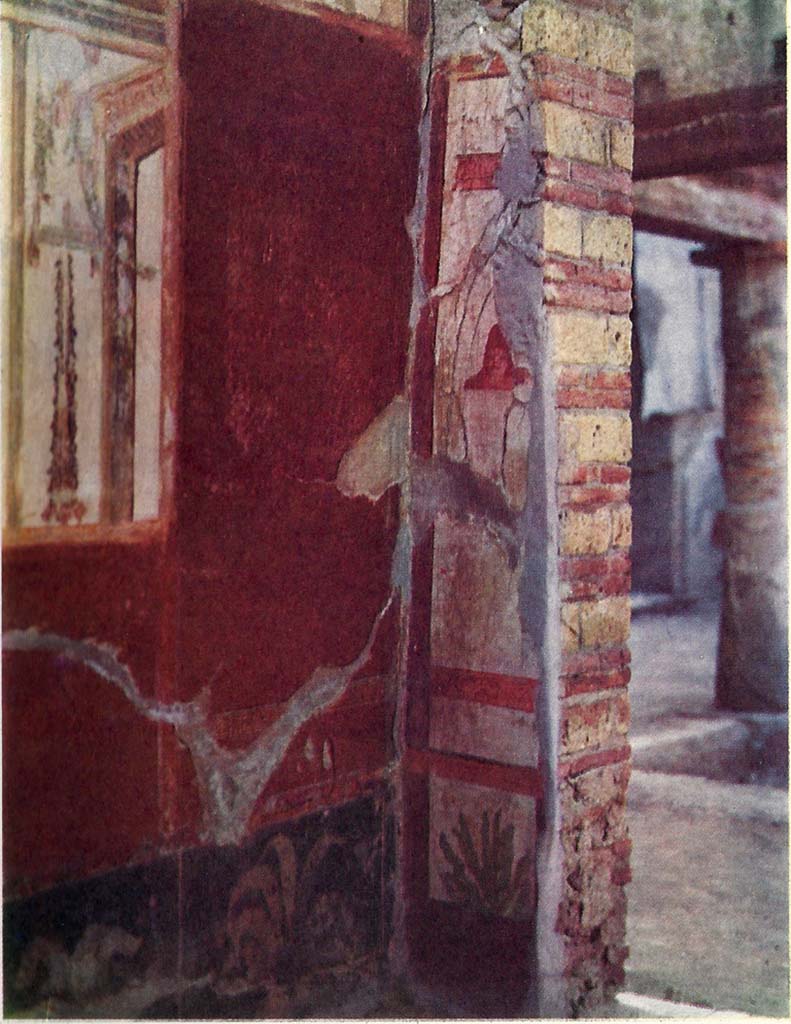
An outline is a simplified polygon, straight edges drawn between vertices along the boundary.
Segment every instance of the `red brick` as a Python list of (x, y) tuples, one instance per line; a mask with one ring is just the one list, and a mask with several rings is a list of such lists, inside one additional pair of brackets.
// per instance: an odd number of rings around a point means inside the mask
[(606, 577), (597, 581), (577, 581), (569, 584), (564, 590), (562, 601), (571, 602), (592, 600), (599, 597), (624, 596), (630, 593), (631, 585), (631, 575)]
[(631, 558), (623, 553), (597, 557), (584, 556), (580, 557), (568, 557), (561, 559), (560, 568), (561, 579), (587, 579), (600, 577), (613, 573), (628, 573), (631, 569)]
[(535, 89), (538, 97), (545, 100), (550, 100), (572, 105), (574, 97), (574, 87), (572, 83), (563, 81), (555, 78), (541, 78), (536, 82)]
[(617, 193), (604, 192), (600, 194), (600, 204), (602, 209), (611, 214), (632, 217), (634, 210), (634, 205), (631, 199)]
[(560, 178), (568, 181), (570, 173), (570, 168), (571, 164), (568, 159), (561, 157), (546, 155), (543, 160), (543, 169), (545, 174), (549, 177)]
[(602, 72), (602, 87), (608, 92), (619, 95), (633, 97), (634, 93), (634, 87), (631, 79), (622, 77), (608, 72)]
[(601, 485), (595, 486), (582, 487), (571, 485), (561, 485), (558, 489), (558, 496), (561, 507), (582, 506), (599, 506), (614, 503), (622, 503), (629, 500), (629, 488), (622, 485)]
[(624, 667), (630, 663), (631, 655), (628, 647), (616, 647), (597, 651), (579, 652), (569, 652), (564, 655), (562, 661), (562, 675), (590, 675)]
[(547, 305), (619, 313), (629, 313), (632, 305), (631, 293), (627, 291), (620, 291), (572, 282), (552, 282), (545, 285), (545, 298)]
[(544, 264), (544, 275), (546, 280), (597, 286), (602, 288), (626, 291), (631, 291), (632, 278), (629, 271), (610, 268), (605, 268), (593, 263), (567, 260), (547, 259)]
[(613, 750), (607, 750), (583, 755), (559, 764), (559, 774), (561, 778), (567, 778), (581, 774), (590, 770), (608, 765), (628, 761), (631, 756), (631, 748), (627, 745)]
[(592, 408), (628, 409), (632, 406), (630, 393), (617, 389), (567, 388), (557, 390), (556, 403), (558, 408)]
[(586, 209), (593, 209), (598, 210), (602, 208), (602, 202), (600, 194), (593, 190), (563, 181), (547, 180), (544, 187), (543, 197), (548, 200), (564, 203)]
[(597, 86), (599, 81), (599, 74), (596, 70), (577, 63), (575, 60), (546, 53), (533, 54), (532, 60), (535, 70), (541, 73), (555, 76), (562, 79), (568, 79), (592, 86)]
[(613, 168), (606, 168), (589, 164), (579, 161), (574, 161), (571, 165), (570, 172), (571, 180), (592, 187), (631, 196), (632, 192), (632, 178), (627, 172)]
[(590, 386), (598, 388), (618, 388), (628, 392), (631, 387), (631, 374), (627, 371), (598, 370), (589, 379)]
[[(633, 104), (632, 97), (605, 91), (600, 88), (577, 82), (573, 86), (573, 104), (578, 108), (588, 110), (604, 116), (630, 120), (633, 116)], [(562, 99), (561, 102), (569, 102)]]
[(601, 479), (603, 483), (618, 483), (631, 481), (631, 471), (629, 467), (617, 465), (608, 465), (600, 467), (601, 473)]
[(629, 685), (631, 677), (630, 668), (623, 668), (612, 672), (578, 676), (566, 676), (562, 677), (563, 696), (572, 696), (614, 688), (623, 688)]
[[(627, 371), (597, 369), (593, 370), (582, 367), (565, 365), (560, 368), (557, 379), (558, 387), (571, 388), (582, 386), (600, 389), (619, 389), (629, 392), (631, 385), (631, 374)], [(623, 482), (620, 480), (602, 481), (605, 482)]]
[(560, 367), (557, 377), (557, 386), (560, 388), (570, 388), (587, 385), (588, 381), (588, 372), (585, 367), (565, 365)]

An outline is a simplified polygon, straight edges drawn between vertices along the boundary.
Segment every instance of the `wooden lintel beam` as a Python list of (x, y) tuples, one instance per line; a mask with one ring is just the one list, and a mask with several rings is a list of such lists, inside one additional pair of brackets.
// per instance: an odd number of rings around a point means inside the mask
[(787, 223), (784, 203), (756, 192), (717, 186), (711, 182), (679, 177), (658, 180), (636, 182), (633, 193), (635, 228), (710, 242), (732, 239), (745, 241), (770, 242), (785, 240)]
[(636, 108), (635, 115), (634, 179), (639, 180), (721, 171), (738, 167), (786, 160), (786, 106), (785, 83), (773, 82), (768, 84), (656, 103)]

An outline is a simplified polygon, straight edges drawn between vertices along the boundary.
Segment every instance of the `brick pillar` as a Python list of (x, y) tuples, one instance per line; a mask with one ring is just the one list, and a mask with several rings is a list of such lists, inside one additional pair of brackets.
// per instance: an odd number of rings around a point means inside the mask
[(752, 245), (729, 246), (714, 257), (721, 269), (723, 303), (722, 332), (725, 361), (725, 436), (723, 463), (727, 502), (721, 533), (725, 556), (723, 600), (716, 683), (717, 706), (734, 710), (781, 711), (788, 708), (786, 444), (786, 274), (785, 247)]
[[(630, 4), (621, 0), (580, 0), (576, 3), (542, 0), (526, 8), (522, 48), (529, 57), (530, 77), (541, 107), (546, 149), (543, 197), (544, 303), (554, 375), (557, 427), (556, 504), (561, 638), (556, 776), (559, 880), (546, 921), (561, 938), (562, 952), (554, 983), (545, 976), (545, 986), (554, 984), (555, 1000), (545, 999), (542, 1011), (579, 1015), (613, 993), (622, 980), (625, 949), (625, 885), (629, 877), (629, 842), (625, 820), (625, 797), (630, 768), (628, 695), (631, 521), (629, 499), (631, 440), (630, 409), (632, 208), (631, 204), (633, 47)], [(537, 935), (539, 949), (553, 937)]]

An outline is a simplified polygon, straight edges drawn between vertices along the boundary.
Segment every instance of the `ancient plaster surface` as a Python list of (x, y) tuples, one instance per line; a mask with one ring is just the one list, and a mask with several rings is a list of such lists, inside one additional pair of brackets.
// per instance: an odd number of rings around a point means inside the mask
[[(430, 301), (439, 303), (440, 331), (457, 323), (449, 360), (437, 364), (438, 393), (457, 396), (435, 407), (434, 455), (430, 460), (411, 456), (407, 465), (393, 451), (391, 427), (407, 433), (409, 414), (403, 415), (401, 401), (371, 424), (343, 461), (336, 483), (343, 492), (376, 499), (390, 482), (402, 485), (402, 528), (394, 564), (394, 578), (406, 599), (410, 591), (410, 551), (431, 526), (464, 531), (478, 525), (494, 544), (498, 575), (512, 591), (509, 633), (515, 645), (510, 671), (533, 664), (542, 681), (537, 717), (539, 756), (545, 784), (544, 805), (545, 825), (538, 843), (538, 1005), (544, 1014), (563, 1010), (563, 980), (556, 975), (563, 960), (562, 941), (555, 928), (562, 887), (562, 854), (558, 834), (557, 760), (559, 651), (556, 624), (559, 618), (553, 468), (555, 460), (553, 385), (542, 308), (540, 172), (535, 154), (543, 149), (543, 132), (519, 52), (520, 9), (493, 17), (477, 3), (449, 0), (434, 4), (423, 69), (425, 104), (420, 129), (421, 169), (410, 228), (416, 257), (411, 322), (413, 333)], [(432, 290), (422, 276), (422, 225), (425, 221), (431, 125), (429, 98), (434, 71), (459, 56), (472, 54), (502, 61), (507, 72), (491, 86), (505, 91), (501, 137), (478, 141), (478, 146), (501, 153), (494, 190), (471, 217), (462, 194), (450, 215), (463, 234), (462, 248), (444, 250), (438, 286)], [(470, 434), (478, 413), (473, 380), (460, 368), (470, 360), (470, 336), (486, 336), (498, 322), (519, 382), (498, 413), (504, 424), (501, 455), (495, 464)], [(414, 368), (414, 339), (408, 365), (407, 388), (411, 385)], [(483, 130), (474, 121), (463, 127), (469, 133)], [(434, 617), (444, 614), (435, 604)]]
[(207, 716), (208, 688), (193, 702), (162, 703), (143, 696), (128, 667), (122, 663), (113, 647), (88, 640), (75, 640), (58, 634), (42, 633), (35, 629), (6, 631), (3, 636), (3, 648), (8, 651), (49, 652), (89, 668), (121, 691), (141, 714), (150, 721), (171, 725), (191, 756), (200, 790), (204, 820), (204, 837), (221, 845), (241, 842), (257, 798), (283, 759), (290, 744), (302, 726), (315, 716), (326, 710), (342, 696), (356, 674), (369, 659), (382, 621), (395, 599), (396, 592), (392, 591), (374, 620), (367, 641), (356, 658), (345, 666), (319, 666), (287, 702), (283, 714), (245, 750), (233, 752), (221, 747), (212, 733)]

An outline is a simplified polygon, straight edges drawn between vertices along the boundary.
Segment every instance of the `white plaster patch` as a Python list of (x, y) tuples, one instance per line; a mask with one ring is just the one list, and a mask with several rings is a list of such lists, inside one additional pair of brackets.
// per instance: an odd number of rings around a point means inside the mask
[(467, 700), (458, 700), (442, 697), (431, 697), (430, 747), (435, 750), (472, 756), (500, 763), (526, 767), (536, 767), (538, 762), (538, 741), (534, 714), (510, 708), (486, 705)]
[(342, 458), (337, 474), (336, 485), (339, 491), (349, 497), (364, 496), (376, 502), (389, 487), (404, 480), (407, 470), (409, 414), (407, 402), (402, 396), (397, 396), (369, 425)]

